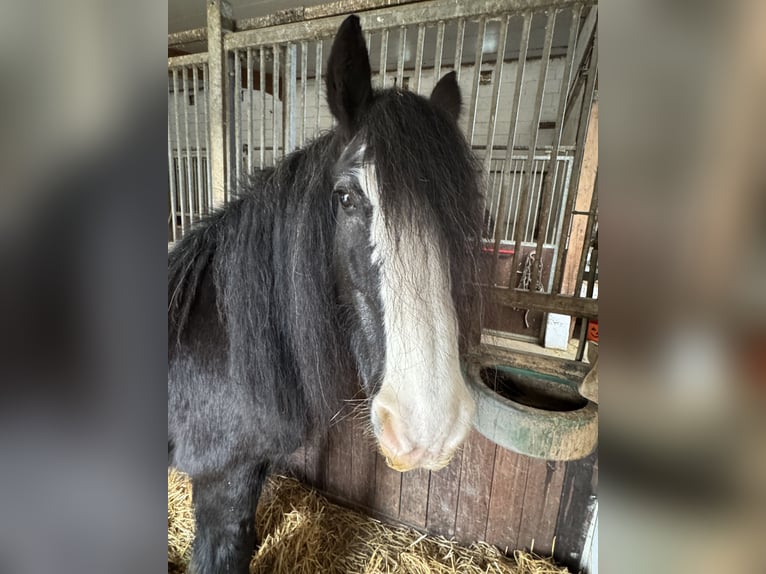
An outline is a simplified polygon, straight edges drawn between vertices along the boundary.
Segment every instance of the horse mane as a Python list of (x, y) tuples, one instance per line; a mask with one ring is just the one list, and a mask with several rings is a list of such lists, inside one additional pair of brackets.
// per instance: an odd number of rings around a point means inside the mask
[[(343, 321), (336, 299), (333, 254), (335, 224), (332, 195), (335, 165), (344, 145), (342, 134), (332, 130), (287, 156), (276, 167), (257, 172), (227, 206), (207, 217), (188, 232), (169, 254), (168, 305), (169, 354), (176, 353), (190, 333), (196, 303), (205, 289), (213, 290), (217, 316), (227, 340), (219, 352), (227, 357), (229, 375), (239, 381), (248, 382), (261, 393), (275, 393), (269, 399), (291, 420), (316, 423), (337, 407), (341, 395), (350, 396), (340, 383), (355, 381)], [(449, 258), (453, 289), (462, 337), (466, 335), (471, 319), (476, 317), (476, 253), (479, 245), (482, 216), (477, 163), (455, 122), (425, 99), (407, 91), (385, 90), (376, 93), (360, 124), (370, 160), (374, 159), (379, 179), (382, 209), (393, 230), (409, 223), (414, 232), (422, 232), (428, 222)]]
[(291, 420), (313, 423), (337, 407), (340, 393), (338, 382), (350, 379), (350, 363), (341, 336), (343, 332), (336, 308), (332, 260), (335, 223), (331, 199), (333, 165), (341, 150), (335, 134), (329, 133), (287, 156), (275, 167), (258, 172), (243, 184), (233, 200), (191, 229), (169, 254), (169, 293), (168, 324), (170, 345), (174, 347), (184, 340), (194, 307), (194, 302), (207, 279), (213, 287), (217, 314), (226, 336), (229, 375), (241, 381), (251, 381), (259, 393), (275, 393), (267, 404), (274, 404)]

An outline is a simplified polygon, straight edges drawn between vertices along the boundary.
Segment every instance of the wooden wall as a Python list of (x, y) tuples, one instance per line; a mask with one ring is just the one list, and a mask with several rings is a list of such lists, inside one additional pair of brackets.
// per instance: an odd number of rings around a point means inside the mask
[(462, 450), (447, 467), (437, 472), (422, 471), (396, 472), (387, 467), (360, 421), (348, 418), (337, 423), (323, 442), (299, 451), (292, 461), (291, 472), (339, 503), (360, 509), (381, 519), (410, 526), (420, 530), (455, 538), (464, 543), (485, 540), (511, 555), (514, 549), (532, 550), (543, 555), (553, 554), (559, 562), (577, 571), (590, 516), (591, 496), (595, 491), (596, 473), (595, 469), (596, 453), (580, 461), (564, 463), (534, 459), (506, 450), (473, 431)]

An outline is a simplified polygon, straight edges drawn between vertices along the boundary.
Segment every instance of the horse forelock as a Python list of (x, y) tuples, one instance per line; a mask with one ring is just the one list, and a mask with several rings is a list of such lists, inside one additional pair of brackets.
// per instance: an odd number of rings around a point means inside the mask
[(452, 291), (459, 320), (461, 337), (467, 333), (469, 321), (475, 320), (480, 297), (475, 287), (477, 280), (477, 256), (480, 247), (483, 199), (480, 186), (480, 170), (476, 159), (456, 123), (424, 98), (410, 92), (395, 90), (387, 90), (378, 93), (362, 124), (360, 132), (365, 165), (373, 164), (382, 213), (389, 235), (396, 241), (405, 233), (422, 243), (433, 243), (449, 266)]

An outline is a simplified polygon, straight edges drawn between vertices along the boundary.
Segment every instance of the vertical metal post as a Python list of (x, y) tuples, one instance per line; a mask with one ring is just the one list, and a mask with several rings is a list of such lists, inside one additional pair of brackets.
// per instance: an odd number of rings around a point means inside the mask
[(323, 63), (322, 58), (323, 40), (318, 38), (316, 45), (315, 77), (315, 134), (319, 133), (320, 125), (320, 105), (322, 89), (322, 65)]
[(505, 48), (509, 23), (509, 16), (506, 15), (501, 24), (500, 39), (496, 56), (492, 98), (490, 105), (490, 114), (486, 144), (486, 149), (484, 161), (484, 172), (485, 178), (488, 177), (494, 142), (497, 115), (499, 104), (499, 99), (502, 82), (502, 77), (505, 53)]
[(457, 26), (455, 54), (453, 63), (456, 74), (456, 80), (459, 85), (462, 65), (463, 46), (465, 31), (465, 19), (461, 18), (458, 22)]
[(381, 48), (379, 69), (380, 79), (380, 88), (386, 88), (386, 76), (388, 56), (388, 49), (389, 29), (387, 28), (381, 32)]
[(251, 48), (247, 48), (247, 78), (248, 100), (247, 129), (247, 170), (250, 175), (253, 170), (253, 133), (254, 111), (253, 95), (254, 87), (253, 61)]
[(266, 113), (265, 93), (266, 71), (265, 60), (266, 62), (265, 49), (262, 45), (259, 51), (259, 85), (261, 118), (259, 124), (260, 147), (259, 148), (259, 168), (262, 169), (265, 167), (265, 135)]
[(210, 159), (211, 155), (211, 134), (209, 116), (209, 72), (209, 64), (203, 65), (203, 84), (204, 102), (206, 113), (206, 120), (204, 123), (206, 154), (206, 169), (205, 169), (207, 181), (207, 209), (212, 211), (213, 205), (212, 176), (212, 165)]
[(434, 61), (434, 73), (433, 86), (434, 88), (440, 79), (441, 73), (442, 57), (444, 37), (445, 27), (445, 23), (443, 20), (438, 22)]
[(201, 144), (199, 132), (199, 118), (201, 105), (198, 97), (199, 89), (199, 84), (198, 67), (194, 64), (192, 74), (195, 107), (194, 120), (194, 136), (196, 152), (196, 169), (197, 199), (200, 217), (205, 213), (203, 191), (204, 187), (202, 170), (201, 149)]
[(174, 68), (172, 72), (173, 95), (175, 128), (175, 143), (177, 154), (178, 168), (177, 173), (178, 177), (176, 181), (177, 185), (181, 220), (181, 233), (184, 234), (186, 229), (186, 211), (185, 180), (182, 162), (181, 145), (181, 135), (179, 121), (179, 101), (178, 94), (179, 90), (178, 83), (178, 70)]
[(296, 82), (297, 72), (296, 66), (297, 60), (297, 45), (289, 42), (285, 48), (285, 79), (284, 83), (285, 89), (282, 108), (283, 126), (283, 156), (291, 153), (295, 147), (295, 94), (297, 90), (297, 86)]
[[(541, 114), (547, 72), (550, 58), (556, 13), (552, 8), (548, 13), (542, 59), (540, 60), (537, 90), (531, 128), (530, 144), (524, 170), (526, 175), (520, 198), (521, 203), (520, 218), (526, 210), (532, 191), (530, 173), (532, 169), (539, 135), (539, 122)], [(518, 265), (522, 240), (523, 224), (519, 218), (516, 223), (514, 242), (514, 251), (511, 272), (513, 278)], [(511, 279), (511, 286), (513, 289), (513, 279)], [(533, 284), (530, 289), (535, 289)], [(542, 254), (538, 253), (538, 259)]]
[(175, 168), (173, 160), (173, 135), (170, 117), (168, 114), (168, 158), (170, 205), (171, 216), (170, 221), (172, 241), (176, 241), (177, 237), (176, 220), (177, 215), (176, 198), (176, 189), (177, 191), (175, 172)]
[[(495, 242), (493, 252), (493, 258), (490, 275), (492, 284), (495, 284), (496, 271), (499, 260), (499, 249), (501, 240), (508, 236), (511, 218), (510, 213), (512, 206), (512, 196), (515, 186), (511, 184), (505, 186), (506, 176), (510, 176), (515, 184), (515, 175), (513, 153), (515, 145), (522, 90), (526, 65), (532, 17), (532, 13), (525, 13), (519, 48), (519, 57), (517, 64), (510, 124), (506, 150), (506, 157), (500, 179), (500, 205), (498, 209), (498, 216), (508, 217), (503, 234), (495, 233)], [(515, 208), (518, 209), (518, 201)], [(498, 222), (498, 228), (502, 229)]]
[(272, 158), (271, 165), (273, 166), (277, 163), (279, 140), (278, 134), (279, 132), (277, 124), (278, 120), (277, 107), (277, 102), (279, 101), (280, 55), (280, 48), (276, 43), (272, 47), (272, 107)]
[(234, 133), (234, 143), (233, 147), (231, 171), (232, 172), (230, 192), (239, 189), (241, 178), (242, 130), (243, 125), (242, 110), (242, 71), (241, 50), (233, 50), (233, 57), (234, 91), (233, 103), (234, 101), (234, 109), (233, 122), (231, 126)]
[[(558, 174), (558, 160), (563, 132), (564, 114), (566, 107), (573, 61), (577, 43), (577, 35), (580, 20), (581, 6), (575, 6), (572, 10), (572, 20), (570, 28), (564, 71), (560, 86), (560, 92), (554, 131), (554, 138), (546, 183), (542, 191), (539, 227), (539, 235), (537, 239), (536, 250), (538, 254), (542, 254), (543, 246), (546, 241), (549, 222), (551, 217), (555, 185)], [(555, 269), (560, 249), (555, 245), (551, 264), (551, 268)], [(534, 265), (531, 278), (533, 286), (537, 283), (539, 270)], [(551, 280), (553, 276), (551, 272), (550, 276)]]
[(414, 91), (419, 94), (420, 92), (420, 87), (422, 72), (423, 57), (425, 34), (425, 24), (420, 24), (418, 27), (418, 32), (416, 53), (415, 74), (415, 87)]
[(188, 96), (189, 84), (189, 79), (188, 68), (185, 66), (181, 68), (181, 78), (183, 86), (183, 93), (184, 97), (182, 98), (184, 113), (184, 139), (185, 149), (184, 153), (186, 184), (189, 210), (190, 224), (194, 219), (195, 214), (194, 205), (194, 197), (191, 149), (189, 138), (189, 134), (190, 130), (188, 113), (189, 109), (189, 100)]
[(223, 44), (224, 31), (233, 29), (231, 7), (227, 0), (207, 0), (208, 51), (209, 71), (208, 115), (210, 129), (210, 146), (208, 152), (211, 171), (212, 202), (216, 207), (225, 203), (226, 191), (226, 164), (228, 133), (227, 135), (228, 114), (227, 91), (228, 81), (225, 74), (226, 62), (226, 54)]
[(399, 53), (397, 69), (397, 88), (402, 89), (405, 56), (406, 54), (406, 26), (401, 26), (399, 34)]
[(480, 33), (477, 33), (476, 42), (474, 48), (474, 61), (470, 110), (470, 114), (468, 117), (468, 127), (467, 139), (470, 145), (473, 145), (473, 138), (475, 127), (476, 113), (478, 105), (478, 93), (482, 60), (482, 52), (485, 39), (487, 22), (485, 17), (482, 17), (479, 23), (479, 29)]
[(308, 41), (303, 41), (301, 45), (301, 85), (302, 95), (301, 93), (302, 109), (301, 140), (301, 147), (306, 143), (307, 105), (306, 97), (307, 99), (308, 57), (307, 53), (308, 49)]

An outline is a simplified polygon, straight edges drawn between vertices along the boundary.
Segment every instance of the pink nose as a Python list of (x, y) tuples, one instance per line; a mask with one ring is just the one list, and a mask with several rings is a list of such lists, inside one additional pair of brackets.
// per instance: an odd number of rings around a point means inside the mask
[(409, 437), (406, 429), (402, 421), (386, 408), (380, 407), (374, 411), (373, 419), (379, 446), (388, 466), (395, 470), (402, 472), (418, 468), (424, 468), (430, 470), (437, 470), (447, 465), (454, 454), (454, 448), (447, 452), (443, 451), (443, 442), (436, 442), (428, 447), (421, 446)]

